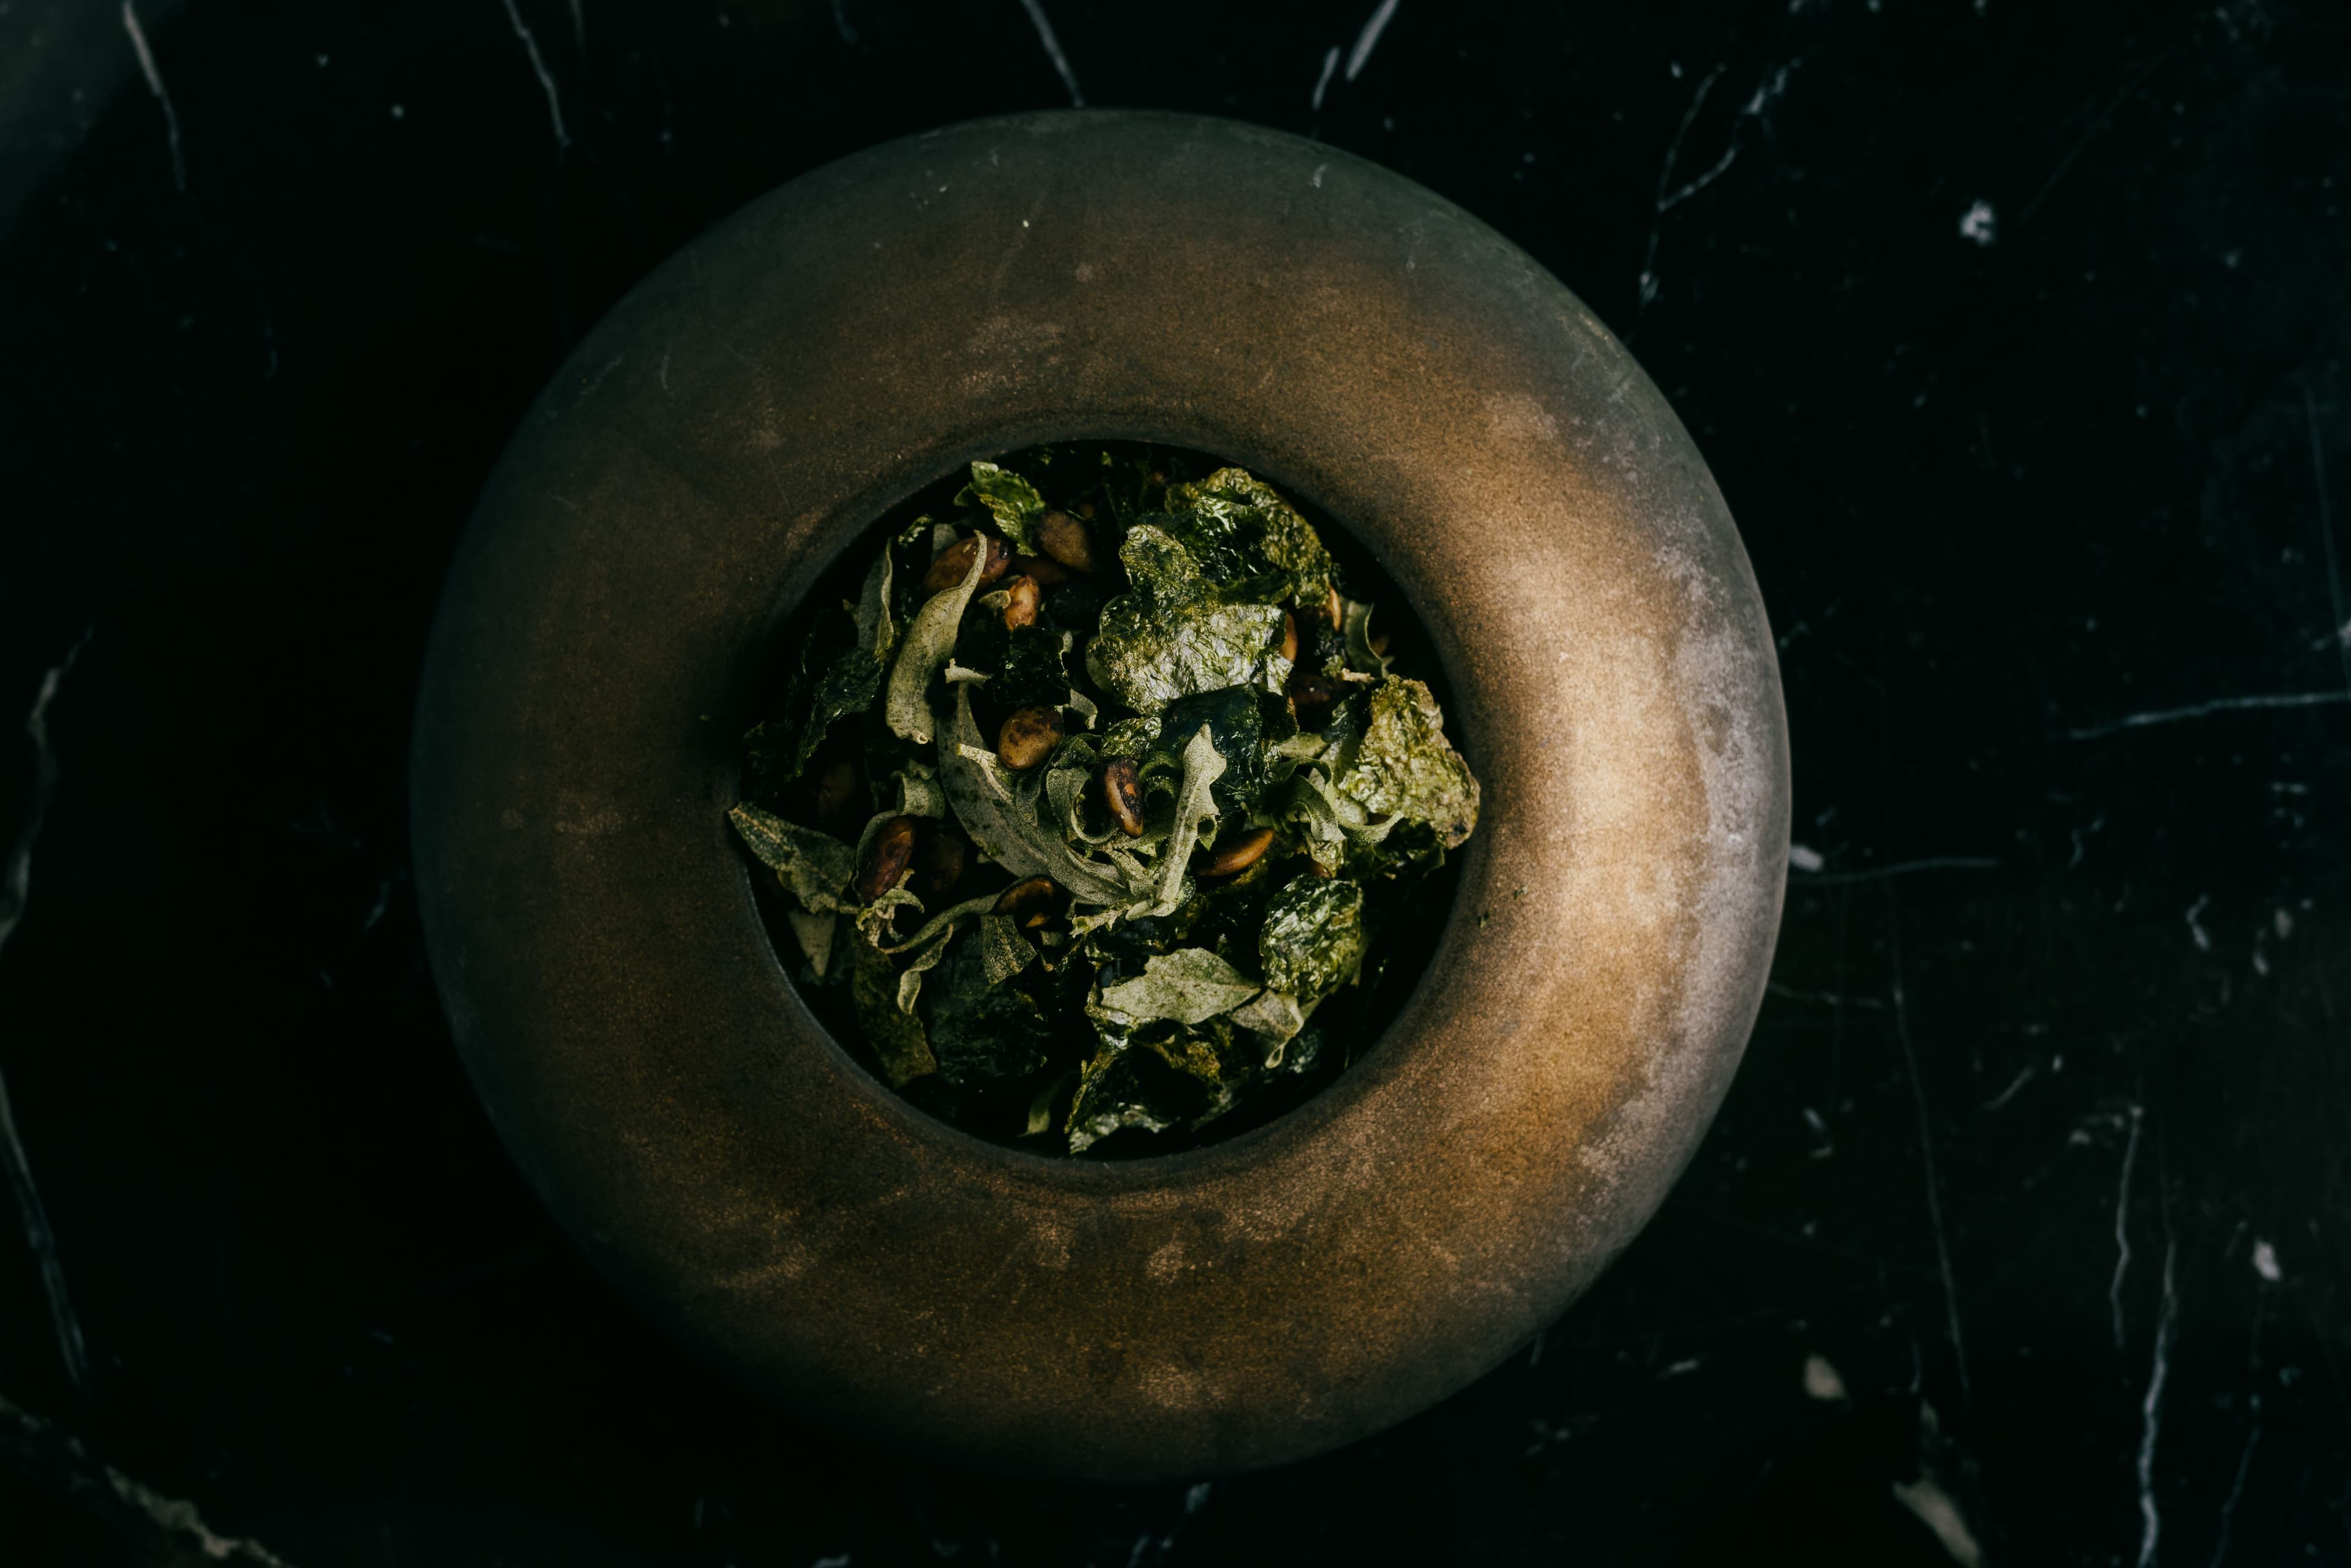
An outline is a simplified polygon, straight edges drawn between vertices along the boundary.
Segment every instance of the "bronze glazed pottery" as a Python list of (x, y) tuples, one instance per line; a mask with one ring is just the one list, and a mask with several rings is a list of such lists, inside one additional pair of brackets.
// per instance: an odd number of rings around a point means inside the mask
[[(746, 1380), (868, 1432), (1005, 1470), (1111, 1479), (1194, 1477), (1294, 1459), (1375, 1431), (1462, 1387), (1554, 1318), (1648, 1218), (1704, 1132), (1736, 1068), (1761, 996), (1781, 907), (1788, 840), (1788, 745), (1771, 637), (1739, 536), (1706, 465), (1659, 392), (1580, 302), (1508, 241), (1421, 187), (1323, 145), (1231, 122), (1155, 113), (1061, 112), (963, 124), (846, 158), (760, 199), (668, 261), (599, 324), (531, 410), (495, 473), (451, 571), (423, 675), (413, 762), (417, 878), (437, 977), (464, 1060), (522, 1170), (593, 1260), (648, 1310)], [(780, 967), (729, 829), (740, 716), (774, 628), (816, 576), (893, 503), (977, 456), (1083, 435), (1169, 442), (1238, 462), (1345, 524), (1403, 589), (1449, 674), (1448, 729), (1484, 784), (1486, 808), (1427, 973), (1376, 1050), (1303, 1109), (1213, 1148), (1123, 1163), (1050, 1158), (987, 1145), (923, 1115), (865, 1073), (816, 1023)]]

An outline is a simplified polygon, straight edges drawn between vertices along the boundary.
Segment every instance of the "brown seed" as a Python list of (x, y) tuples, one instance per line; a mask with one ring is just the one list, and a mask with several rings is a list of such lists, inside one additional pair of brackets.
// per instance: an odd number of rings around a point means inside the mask
[(1294, 669), (1287, 687), (1294, 714), (1302, 727), (1317, 730), (1341, 695), (1333, 683), (1320, 671), (1299, 667)]
[(1335, 586), (1328, 586), (1324, 612), (1332, 629), (1336, 630), (1342, 627), (1343, 621), (1343, 601)]
[(995, 904), (995, 913), (1009, 915), (1023, 928), (1040, 927), (1050, 919), (1059, 894), (1056, 884), (1046, 877), (1035, 877), (1015, 883), (1005, 891)]
[(1285, 610), (1282, 622), (1283, 632), (1280, 651), (1282, 658), (1294, 664), (1299, 653), (1299, 633), (1295, 617)]
[(922, 852), (923, 870), (921, 881), (925, 894), (934, 896), (948, 891), (960, 880), (967, 864), (967, 852), (962, 838), (953, 831), (942, 829), (929, 833)]
[(1008, 587), (1008, 600), (1002, 615), (1008, 631), (1033, 624), (1037, 620), (1041, 593), (1039, 582), (1033, 576), (1023, 574), (1011, 579)]
[(1071, 575), (1064, 567), (1044, 556), (1016, 555), (1011, 558), (1009, 569), (1012, 572), (1031, 577), (1043, 586), (1052, 586), (1071, 580)]
[(934, 594), (958, 587), (970, 569), (976, 554), (984, 547), (988, 554), (979, 578), (979, 586), (985, 588), (1001, 577), (1010, 565), (1010, 546), (998, 535), (974, 534), (964, 537), (934, 558), (922, 583), (926, 593)]
[(1102, 776), (1102, 792), (1110, 813), (1123, 832), (1129, 837), (1140, 836), (1144, 830), (1141, 794), (1136, 763), (1133, 758), (1113, 758), (1104, 764)]
[(883, 823), (868, 842), (862, 855), (854, 891), (862, 903), (870, 904), (896, 885), (907, 870), (916, 844), (917, 819), (899, 815)]
[(1092, 542), (1084, 525), (1065, 512), (1054, 509), (1041, 514), (1037, 526), (1038, 538), (1044, 553), (1064, 566), (1080, 572), (1092, 572), (1095, 566)]
[(840, 823), (852, 812), (857, 790), (857, 772), (854, 763), (847, 758), (836, 758), (823, 770), (816, 783), (814, 801), (815, 812), (820, 825), (831, 827)]
[(1247, 869), (1262, 857), (1272, 842), (1274, 833), (1271, 828), (1260, 827), (1247, 831), (1217, 848), (1201, 871), (1203, 874), (1214, 877), (1231, 876)]
[(1008, 768), (1020, 772), (1042, 763), (1065, 733), (1059, 710), (1043, 705), (1019, 708), (1006, 718), (999, 731), (997, 750), (999, 760)]

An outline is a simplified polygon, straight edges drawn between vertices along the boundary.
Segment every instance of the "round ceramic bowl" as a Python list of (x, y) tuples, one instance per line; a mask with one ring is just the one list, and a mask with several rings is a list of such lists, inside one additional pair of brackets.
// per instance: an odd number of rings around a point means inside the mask
[[(1155, 113), (1065, 112), (967, 123), (860, 153), (785, 185), (686, 247), (604, 319), (537, 402), (499, 464), (451, 570), (423, 675), (413, 760), (417, 880), (435, 970), (460, 1051), (520, 1167), (599, 1266), (654, 1313), (744, 1378), (867, 1432), (1005, 1470), (1102, 1479), (1193, 1477), (1290, 1460), (1357, 1438), (1427, 1406), (1498, 1364), (1582, 1291), (1653, 1212), (1710, 1121), (1750, 1031), (1777, 927), (1788, 840), (1789, 763), (1773, 645), (1739, 536), (1703, 461), (1657, 390), (1579, 301), (1517, 247), (1420, 186), (1323, 145), (1231, 122)], [(1123, 1163), (1047, 1157), (986, 1144), (925, 1116), (866, 1073), (815, 1020), (781, 967), (726, 817), (737, 788), (735, 728), (778, 624), (812, 581), (891, 506), (974, 457), (1079, 436), (1163, 441), (1239, 463), (1339, 520), (1390, 574), (1428, 632), (1452, 687), (1447, 729), (1483, 781), (1485, 807), (1426, 972), (1374, 1050), (1304, 1107), (1219, 1145)]]

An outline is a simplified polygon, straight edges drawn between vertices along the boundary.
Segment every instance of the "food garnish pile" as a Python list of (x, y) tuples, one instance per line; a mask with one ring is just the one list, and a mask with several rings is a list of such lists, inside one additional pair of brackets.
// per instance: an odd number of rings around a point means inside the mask
[(1022, 1146), (1134, 1155), (1200, 1143), (1301, 1099), (1373, 1043), (1346, 1005), (1375, 976), (1398, 931), (1443, 920), (1414, 890), (1475, 828), (1480, 793), (1426, 684), (1392, 665), (1370, 604), (1346, 598), (1331, 551), (1298, 509), (1242, 468), (1197, 469), (1164, 449), (1051, 446), (972, 466), (949, 517), (921, 516), (882, 545), (856, 592), (804, 613), (774, 716), (748, 731), (735, 829), (778, 881), (805, 995), (892, 1087), (966, 1131)]

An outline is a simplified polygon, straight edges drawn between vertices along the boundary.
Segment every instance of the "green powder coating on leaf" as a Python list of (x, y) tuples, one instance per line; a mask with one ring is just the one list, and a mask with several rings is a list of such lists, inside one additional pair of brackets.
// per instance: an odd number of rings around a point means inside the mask
[(728, 813), (739, 835), (758, 858), (778, 873), (780, 882), (810, 913), (823, 913), (852, 907), (844, 895), (856, 872), (856, 852), (852, 847), (815, 830), (804, 828), (756, 807), (739, 804)]
[(1367, 934), (1363, 918), (1364, 893), (1359, 883), (1301, 874), (1276, 892), (1268, 902), (1259, 944), (1266, 987), (1294, 998), (1305, 1013), (1353, 976), (1366, 948)]
[(1290, 667), (1279, 652), (1282, 611), (1270, 603), (1226, 603), (1185, 547), (1158, 527), (1144, 524), (1130, 530), (1119, 556), (1130, 580), (1131, 590), (1102, 607), (1100, 632), (1087, 648), (1088, 672), (1096, 684), (1137, 712), (1155, 715), (1175, 698), (1238, 685), (1260, 685), (1278, 690)]
[(1339, 792), (1369, 810), (1430, 824), (1447, 849), (1458, 848), (1476, 827), (1480, 789), (1465, 762), (1442, 735), (1442, 715), (1427, 686), (1419, 681), (1390, 675), (1372, 694), (1369, 721), (1350, 767), (1334, 782)]
[(1034, 555), (1037, 550), (1033, 522), (1047, 507), (1043, 497), (1029, 481), (992, 462), (976, 461), (970, 465), (971, 481), (954, 497), (957, 506), (985, 507), (1019, 553)]
[(1213, 952), (1199, 948), (1186, 948), (1148, 958), (1142, 977), (1102, 988), (1102, 1005), (1136, 1024), (1165, 1019), (1195, 1025), (1238, 1007), (1262, 988), (1259, 981), (1241, 972)]
[(1170, 486), (1165, 496), (1169, 531), (1187, 548), (1204, 573), (1228, 601), (1320, 606), (1335, 577), (1336, 564), (1306, 519), (1270, 486), (1239, 467), (1226, 467), (1196, 483)]

